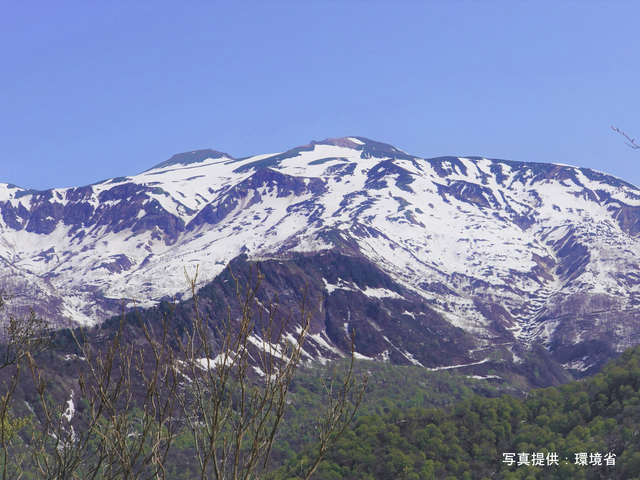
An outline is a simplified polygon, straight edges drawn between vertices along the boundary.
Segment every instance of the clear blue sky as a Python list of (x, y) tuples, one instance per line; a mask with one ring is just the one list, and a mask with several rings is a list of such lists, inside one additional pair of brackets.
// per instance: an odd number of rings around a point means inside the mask
[(281, 151), (327, 137), (358, 135), (389, 143), (417, 156), (470, 155), (526, 161), (556, 162), (599, 169), (640, 185), (640, 153), (625, 146), (622, 137), (610, 130), (613, 124), (640, 138), (640, 1), (355, 1), (128, 1), (0, 1), (0, 181), (37, 189), (85, 185), (110, 177), (136, 174), (180, 152), (211, 147), (238, 157)]

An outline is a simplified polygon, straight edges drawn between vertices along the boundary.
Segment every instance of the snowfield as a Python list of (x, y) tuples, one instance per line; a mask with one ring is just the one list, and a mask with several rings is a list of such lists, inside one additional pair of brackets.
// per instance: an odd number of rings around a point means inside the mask
[[(488, 343), (495, 335), (492, 325), (499, 320), (523, 344), (540, 341), (550, 344), (559, 325), (568, 330), (562, 334), (574, 343), (590, 338), (590, 325), (601, 325), (617, 337), (617, 350), (639, 340), (634, 310), (640, 301), (639, 235), (640, 189), (614, 177), (594, 171), (569, 166), (454, 157), (420, 159), (390, 146), (358, 136), (315, 142), (286, 152), (239, 159), (213, 151), (198, 151), (180, 155), (138, 175), (103, 181), (92, 186), (35, 192), (0, 183), (0, 248), (1, 288), (17, 292), (19, 303), (40, 305), (40, 311), (57, 319), (91, 326), (120, 311), (122, 299), (148, 307), (163, 298), (183, 298), (189, 293), (184, 273), (193, 274), (198, 266), (201, 285), (215, 278), (232, 259), (243, 253), (254, 259), (277, 258), (298, 253), (322, 252), (347, 243), (392, 276), (397, 283), (428, 300), (448, 321)], [(397, 293), (381, 288), (362, 292), (372, 298), (403, 298)], [(592, 319), (592, 323), (567, 327), (562, 318), (579, 314)], [(338, 289), (354, 289), (353, 284), (328, 284), (325, 279), (327, 295)], [(311, 337), (318, 345), (329, 344), (323, 337)]]

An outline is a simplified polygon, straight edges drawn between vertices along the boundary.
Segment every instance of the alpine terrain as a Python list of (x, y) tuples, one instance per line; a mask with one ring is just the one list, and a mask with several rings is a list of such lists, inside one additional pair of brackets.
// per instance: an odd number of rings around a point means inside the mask
[(300, 300), (299, 290), (308, 284), (311, 294), (324, 293), (304, 351), (319, 362), (348, 352), (347, 334), (355, 331), (356, 356), (438, 369), (463, 368), (486, 376), (530, 363), (527, 375), (541, 384), (558, 383), (567, 372), (580, 376), (593, 371), (630, 346), (640, 343), (640, 237), (640, 189), (618, 178), (585, 168), (469, 157), (418, 158), (389, 145), (360, 137), (346, 137), (315, 142), (281, 153), (237, 159), (212, 149), (179, 154), (138, 175), (111, 179), (83, 187), (35, 191), (0, 183), (0, 289), (15, 294), (17, 304), (33, 306), (39, 314), (62, 325), (100, 323), (122, 310), (122, 299), (149, 307), (164, 299), (188, 299), (185, 271), (192, 276), (198, 267), (200, 284), (212, 282), (229, 264), (260, 260), (266, 287), (278, 292), (286, 309)]

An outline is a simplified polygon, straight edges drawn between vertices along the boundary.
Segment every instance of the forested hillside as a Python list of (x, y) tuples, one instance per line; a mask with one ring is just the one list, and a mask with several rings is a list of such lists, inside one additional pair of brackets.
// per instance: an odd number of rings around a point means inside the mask
[[(239, 304), (229, 311), (230, 322), (217, 323), (200, 316), (223, 297), (203, 294), (202, 301), (178, 306), (164, 303), (140, 316), (131, 313), (89, 329), (53, 331), (33, 314), (23, 319), (9, 315), (0, 349), (0, 447), (0, 478), (164, 478), (178, 479), (215, 478), (211, 458), (230, 464), (253, 457), (244, 477), (232, 474), (220, 478), (315, 479), (524, 479), (640, 479), (640, 346), (627, 350), (595, 376), (556, 387), (523, 392), (519, 383), (491, 374), (479, 378), (456, 369), (435, 371), (422, 367), (351, 359), (314, 362), (303, 355), (302, 345), (314, 310), (301, 306), (297, 339), (284, 334), (288, 317), (274, 311), (258, 293), (263, 274), (243, 289), (232, 274), (215, 288), (238, 295)], [(235, 450), (224, 452), (235, 441)]]
[[(414, 480), (439, 479), (625, 479), (640, 478), (640, 346), (626, 351), (619, 359), (611, 362), (597, 376), (558, 387), (531, 391), (524, 400), (506, 394), (498, 398), (488, 398), (476, 394), (446, 408), (426, 408), (408, 405), (381, 413), (361, 415), (337, 443), (321, 466), (317, 479), (378, 479), (405, 478)], [(303, 458), (299, 455), (287, 464), (292, 471)]]
[[(358, 415), (327, 455), (312, 478), (319, 480), (332, 479), (490, 479), (636, 479), (640, 470), (640, 346), (627, 351), (596, 376), (559, 387), (531, 391), (525, 399), (501, 393), (501, 389), (479, 380), (446, 372), (430, 372), (418, 367), (394, 366), (380, 363), (358, 362), (356, 370), (369, 376), (366, 393)], [(323, 394), (323, 386), (333, 373), (335, 364), (301, 369), (292, 384), (286, 421), (281, 425), (271, 456), (271, 479), (294, 479), (307, 459), (305, 447), (313, 448), (312, 424), (316, 421), (314, 411)], [(184, 427), (173, 444), (164, 466), (169, 478), (191, 478), (198, 473), (194, 451), (193, 438)], [(28, 411), (21, 402), (14, 407), (16, 418)], [(60, 386), (50, 385), (54, 394)], [(134, 410), (131, 415), (141, 415), (140, 410)], [(78, 405), (78, 413), (82, 413), (83, 405)]]

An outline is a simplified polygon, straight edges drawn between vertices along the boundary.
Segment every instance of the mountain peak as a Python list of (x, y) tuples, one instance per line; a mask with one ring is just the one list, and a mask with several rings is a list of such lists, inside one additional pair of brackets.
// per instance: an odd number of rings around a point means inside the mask
[(340, 137), (338, 138), (327, 138), (321, 141), (311, 141), (309, 145), (331, 145), (346, 148), (350, 148), (360, 150), (364, 147), (361, 147), (369, 140), (364, 138), (358, 137)]
[[(328, 314), (314, 333), (320, 342), (340, 341), (351, 328), (363, 333), (357, 351), (364, 356), (436, 367), (444, 358), (429, 356), (460, 328), (478, 345), (462, 344), (469, 354), (453, 348), (447, 365), (480, 365), (491, 347), (502, 349), (499, 357), (525, 363), (528, 349), (542, 345), (553, 360), (580, 375), (640, 339), (640, 282), (637, 275), (640, 252), (640, 190), (610, 175), (574, 167), (457, 156), (419, 159), (388, 144), (352, 136), (315, 141), (283, 152), (236, 159), (216, 150), (198, 150), (175, 155), (148, 173), (111, 179), (92, 186), (36, 192), (0, 184), (0, 290), (13, 290), (35, 306), (42, 316), (91, 324), (121, 310), (120, 298), (136, 296), (139, 306), (180, 293), (184, 269), (204, 265), (200, 280), (212, 281), (231, 260), (244, 253), (254, 259), (292, 259), (306, 274), (304, 282), (326, 291)], [(369, 264), (393, 280), (368, 281), (377, 278)], [(363, 259), (347, 269), (347, 257)], [(316, 257), (313, 278), (309, 276), (311, 257)], [(358, 311), (354, 305), (373, 305)]]
[(363, 158), (385, 158), (408, 159), (418, 158), (403, 151), (389, 144), (372, 140), (364, 137), (350, 136), (351, 137), (328, 138), (321, 141), (314, 141), (310, 142), (309, 146), (322, 145), (330, 145), (362, 151)]
[(226, 158), (232, 160), (235, 158), (226, 153), (211, 149), (204, 149), (176, 154), (169, 159), (156, 165), (147, 171), (166, 167), (174, 165), (187, 165), (202, 162), (208, 159), (213, 159)]

